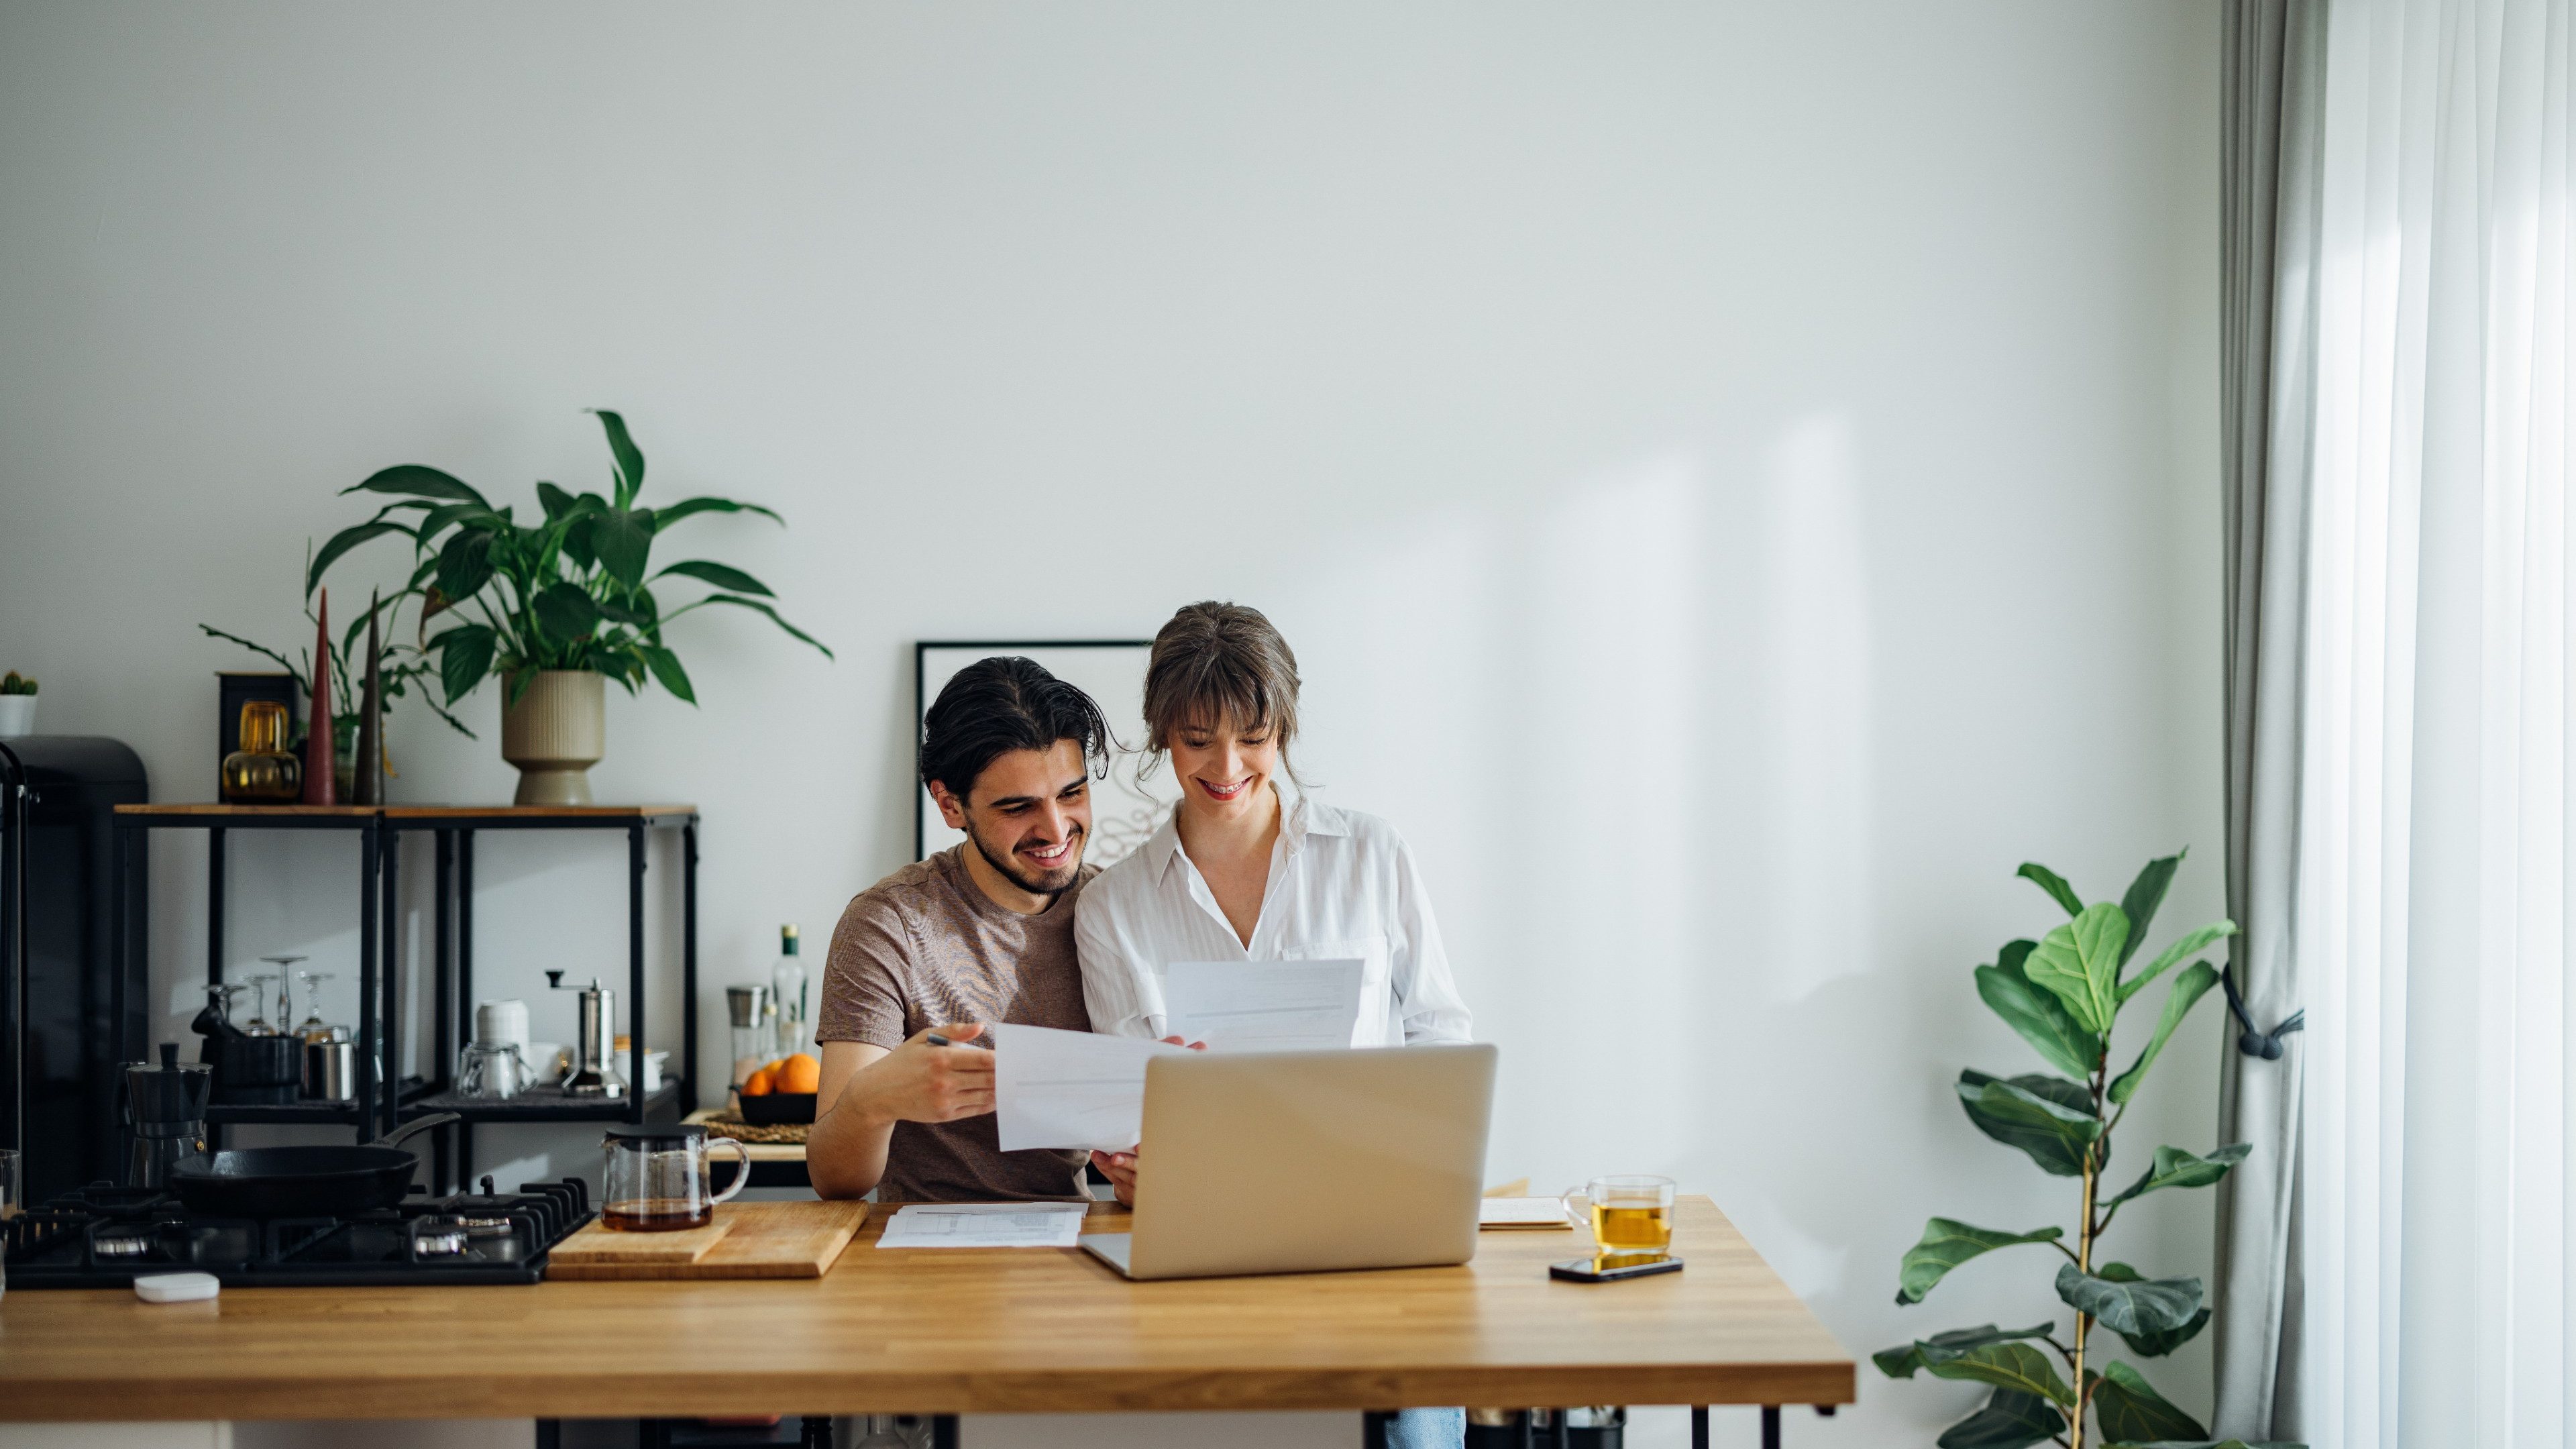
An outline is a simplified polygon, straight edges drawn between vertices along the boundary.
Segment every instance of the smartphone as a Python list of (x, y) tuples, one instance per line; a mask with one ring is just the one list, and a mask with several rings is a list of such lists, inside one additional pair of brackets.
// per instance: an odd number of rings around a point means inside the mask
[(1685, 1266), (1681, 1258), (1669, 1256), (1622, 1264), (1614, 1259), (1589, 1257), (1556, 1262), (1549, 1265), (1550, 1278), (1583, 1282), (1607, 1282), (1680, 1271)]

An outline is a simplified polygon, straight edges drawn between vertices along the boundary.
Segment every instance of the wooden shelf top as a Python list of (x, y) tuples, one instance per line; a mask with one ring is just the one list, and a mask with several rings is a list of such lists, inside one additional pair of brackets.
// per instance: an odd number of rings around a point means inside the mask
[(694, 804), (641, 804), (631, 805), (549, 806), (482, 805), (390, 805), (382, 808), (386, 818), (397, 820), (435, 820), (469, 817), (498, 817), (533, 820), (629, 820), (697, 814)]
[[(1706, 1197), (1677, 1203), (1675, 1245), (1686, 1271), (1607, 1286), (1550, 1281), (1545, 1265), (1589, 1250), (1585, 1232), (1483, 1232), (1471, 1263), (1454, 1267), (1130, 1283), (1077, 1249), (879, 1251), (889, 1206), (875, 1206), (859, 1236), (821, 1280), (550, 1282), (524, 1287), (236, 1288), (211, 1301), (154, 1307), (126, 1291), (14, 1290), (0, 1300), (0, 1420), (587, 1417), (866, 1412), (959, 1413), (1378, 1408), (1454, 1404), (1846, 1404), (1854, 1400), (1856, 1362)], [(1096, 1230), (1125, 1230), (1124, 1211), (1096, 1204)]]
[(113, 808), (119, 816), (199, 820), (324, 819), (362, 820), (378, 816), (395, 821), (432, 821), (463, 818), (541, 821), (549, 820), (624, 821), (695, 815), (698, 808), (690, 804), (596, 805), (586, 806), (448, 805), (324, 806), (290, 805), (246, 805), (208, 802), (119, 805)]
[(115, 815), (129, 817), (201, 819), (205, 818), (330, 819), (363, 820), (381, 813), (381, 808), (365, 806), (243, 805), (220, 803), (148, 803), (115, 805)]

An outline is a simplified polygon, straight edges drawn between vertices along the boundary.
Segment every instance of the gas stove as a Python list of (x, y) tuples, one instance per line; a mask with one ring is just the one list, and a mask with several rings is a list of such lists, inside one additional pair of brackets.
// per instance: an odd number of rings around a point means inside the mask
[(33, 1208), (4, 1223), (7, 1281), (11, 1289), (123, 1287), (139, 1277), (185, 1271), (211, 1273), (228, 1286), (300, 1286), (529, 1284), (542, 1279), (549, 1249), (592, 1218), (584, 1182), (525, 1183), (515, 1194), (495, 1194), (487, 1177), (481, 1194), (408, 1198), (394, 1208), (344, 1216), (262, 1219), (200, 1217), (164, 1191), (94, 1184)]

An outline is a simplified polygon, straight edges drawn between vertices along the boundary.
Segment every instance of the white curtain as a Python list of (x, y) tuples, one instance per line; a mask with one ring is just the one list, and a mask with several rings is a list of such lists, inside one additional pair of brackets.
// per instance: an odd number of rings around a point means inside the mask
[(2569, 949), (2568, 516), (2571, 302), (2571, 10), (2562, 0), (2341, 0), (2330, 8), (2313, 298), (2314, 404), (2309, 459), (2295, 929), (2308, 1022), (2299, 1220), (2304, 1298), (2292, 1433), (2331, 1448), (2576, 1445), (2570, 1331)]

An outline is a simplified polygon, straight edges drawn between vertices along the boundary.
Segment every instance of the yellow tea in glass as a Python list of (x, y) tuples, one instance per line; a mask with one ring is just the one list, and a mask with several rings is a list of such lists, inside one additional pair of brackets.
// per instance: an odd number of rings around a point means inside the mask
[[(1670, 1250), (1675, 1184), (1671, 1179), (1653, 1176), (1613, 1176), (1593, 1179), (1582, 1194), (1568, 1194), (1569, 1216), (1587, 1216), (1599, 1253), (1630, 1259), (1660, 1257)], [(1575, 1213), (1573, 1200), (1579, 1196), (1587, 1204), (1585, 1214)]]

